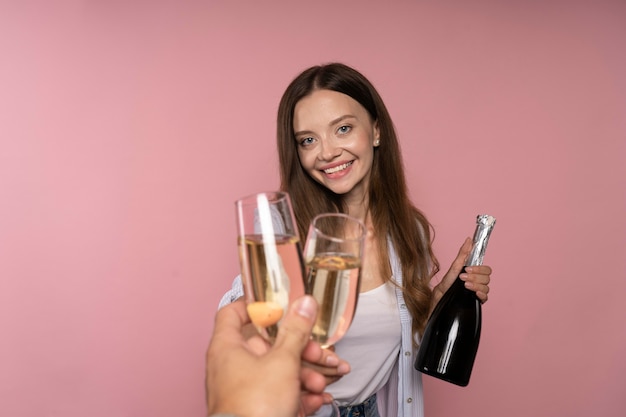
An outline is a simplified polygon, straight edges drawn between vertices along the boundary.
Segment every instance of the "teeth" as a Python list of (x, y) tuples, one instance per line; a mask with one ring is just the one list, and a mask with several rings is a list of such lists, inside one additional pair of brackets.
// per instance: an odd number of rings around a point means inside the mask
[(354, 161), (352, 161), (329, 169), (323, 171), (327, 174), (331, 174), (345, 169), (350, 166), (353, 162)]

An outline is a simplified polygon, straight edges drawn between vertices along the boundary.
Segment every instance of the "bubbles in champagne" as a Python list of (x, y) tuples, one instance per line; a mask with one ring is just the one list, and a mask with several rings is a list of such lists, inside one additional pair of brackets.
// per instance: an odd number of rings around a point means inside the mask
[(246, 299), (248, 303), (248, 314), (260, 333), (269, 340), (273, 340), (276, 336), (278, 331), (278, 325), (293, 298), (303, 294), (303, 267), (299, 246), (299, 238), (292, 236), (276, 236), (274, 242), (266, 242), (261, 235), (246, 235), (245, 238), (239, 240), (240, 254), (240, 259)]
[(360, 264), (359, 259), (349, 255), (332, 253), (317, 255), (309, 264), (309, 273), (307, 293), (311, 294), (318, 302), (320, 307), (317, 319), (312, 332), (314, 339), (324, 346), (329, 346), (344, 335), (351, 322), (355, 310), (358, 291)]

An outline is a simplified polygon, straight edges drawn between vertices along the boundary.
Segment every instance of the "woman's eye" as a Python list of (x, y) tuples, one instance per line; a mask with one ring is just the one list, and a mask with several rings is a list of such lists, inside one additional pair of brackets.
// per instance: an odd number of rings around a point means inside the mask
[(300, 145), (304, 146), (312, 144), (314, 141), (315, 140), (311, 137), (304, 137), (306, 138), (301, 138), (299, 142), (300, 144)]
[(351, 126), (346, 125), (344, 126), (339, 127), (338, 132), (342, 134), (348, 133), (351, 129)]

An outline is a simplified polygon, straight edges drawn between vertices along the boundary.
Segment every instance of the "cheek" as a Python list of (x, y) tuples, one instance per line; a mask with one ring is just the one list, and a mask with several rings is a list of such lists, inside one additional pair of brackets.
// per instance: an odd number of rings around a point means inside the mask
[(302, 167), (306, 170), (310, 170), (313, 166), (314, 158), (312, 157), (310, 152), (303, 152), (299, 151), (298, 154), (300, 163)]
[(349, 147), (350, 151), (362, 157), (368, 158), (371, 153), (373, 156), (373, 139), (367, 135), (363, 135), (351, 143)]

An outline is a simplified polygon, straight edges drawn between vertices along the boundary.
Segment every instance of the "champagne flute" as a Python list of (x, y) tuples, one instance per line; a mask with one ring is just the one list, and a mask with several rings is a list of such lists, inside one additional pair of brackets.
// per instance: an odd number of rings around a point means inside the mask
[(280, 322), (292, 301), (304, 294), (304, 266), (297, 227), (289, 195), (284, 192), (264, 192), (245, 197), (236, 201), (239, 258), (248, 315), (262, 337), (270, 343), (275, 342)]
[(356, 309), (360, 284), (360, 276), (366, 231), (365, 225), (357, 219), (348, 215), (340, 213), (324, 213), (314, 218), (309, 229), (304, 254), (305, 261), (308, 269), (306, 284), (306, 293), (312, 295), (317, 301), (319, 305), (319, 310), (312, 334), (312, 338), (326, 348), (331, 346), (341, 339), (350, 326)]

